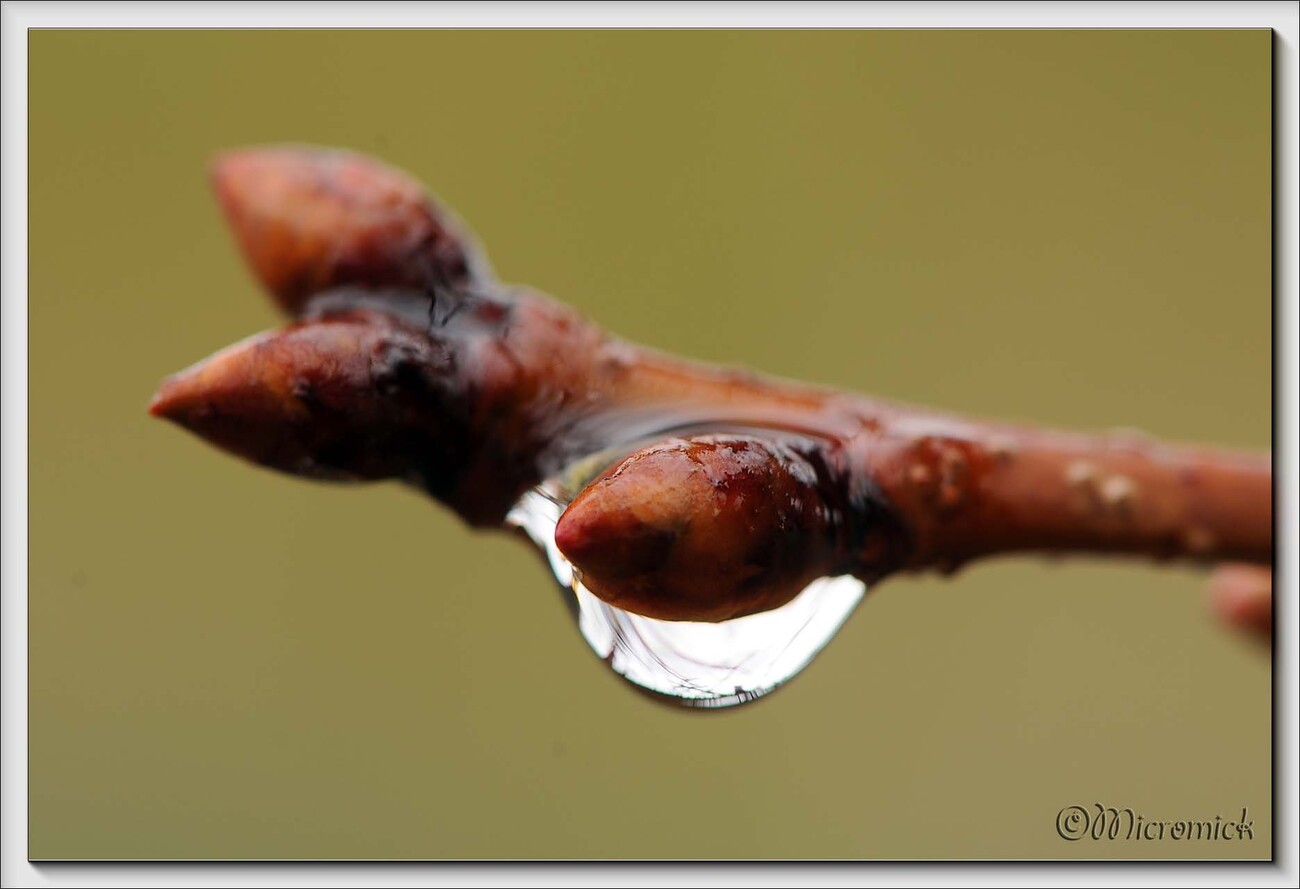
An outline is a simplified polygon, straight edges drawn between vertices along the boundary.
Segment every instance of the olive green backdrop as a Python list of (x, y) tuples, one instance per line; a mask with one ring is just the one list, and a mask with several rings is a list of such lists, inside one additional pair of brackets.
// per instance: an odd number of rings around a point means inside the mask
[[(505, 536), (471, 533), (430, 502), (394, 484), (341, 489), (244, 466), (144, 413), (160, 377), (279, 320), (242, 266), (206, 188), (206, 164), (223, 147), (286, 141), (352, 146), (410, 170), (477, 228), (502, 276), (559, 295), (618, 333), (660, 348), (901, 399), (1079, 428), (1138, 427), (1161, 436), (1261, 449), (1270, 446), (1270, 35), (1266, 32), (35, 32), (30, 39), (30, 853), (37, 857), (1263, 857), (1270, 849), (1270, 662), (1264, 650), (1215, 626), (1205, 609), (1203, 574), (1142, 564), (1005, 560), (946, 578), (895, 579), (873, 594), (815, 664), (772, 699), (725, 714), (676, 712), (633, 694), (586, 649), (538, 559)], [(1254, 842), (1065, 843), (1054, 828), (1061, 807), (1102, 801), (1160, 820), (1253, 816)]]

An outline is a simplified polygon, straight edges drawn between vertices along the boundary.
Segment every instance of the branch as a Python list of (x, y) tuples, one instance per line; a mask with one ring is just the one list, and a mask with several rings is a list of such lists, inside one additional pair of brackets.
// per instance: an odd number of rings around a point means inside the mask
[(972, 558), (1023, 551), (1135, 554), (1200, 561), (1270, 561), (1272, 546), (1270, 461), (1268, 457), (1172, 446), (1130, 436), (1090, 437), (974, 420), (680, 359), (621, 341), (547, 296), (497, 283), (464, 232), (402, 175), (355, 155), (300, 149), (266, 149), (226, 155), (213, 174), (222, 205), (253, 270), (296, 322), (232, 347), (164, 382), (150, 409), (245, 459), (295, 474), (338, 480), (399, 478), (428, 492), (477, 528), (499, 526), (523, 493), (586, 456), (613, 449), (628, 455), (574, 500), (557, 528), (557, 542), (596, 594), (637, 613), (669, 619), (719, 620), (778, 607), (818, 575), (851, 572), (873, 582), (898, 570), (951, 569)]

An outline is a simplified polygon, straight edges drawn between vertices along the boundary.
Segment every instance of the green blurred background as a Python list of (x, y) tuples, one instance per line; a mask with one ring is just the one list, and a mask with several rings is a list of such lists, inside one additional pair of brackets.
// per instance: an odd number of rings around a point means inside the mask
[[(1131, 425), (1165, 437), (1260, 449), (1270, 446), (1270, 35), (1267, 31), (1073, 32), (39, 32), (30, 37), (30, 853), (37, 858), (268, 857), (1267, 857), (1270, 849), (1270, 667), (1267, 653), (1210, 621), (1201, 573), (1137, 564), (1008, 560), (971, 568), (955, 579), (904, 578), (881, 587), (805, 675), (767, 701), (728, 713), (679, 713), (637, 696), (590, 654), (536, 557), (503, 536), (471, 533), (432, 503), (397, 485), (332, 488), (252, 469), (144, 413), (159, 378), (278, 320), (243, 267), (206, 188), (206, 164), (223, 147), (286, 141), (352, 146), (412, 171), (478, 230), (501, 276), (557, 294), (621, 335), (680, 353), (962, 411), (1089, 429)], [(1063, 805), (1130, 805), (1150, 820), (1254, 816), (1254, 843), (1064, 843), (1054, 826)]]

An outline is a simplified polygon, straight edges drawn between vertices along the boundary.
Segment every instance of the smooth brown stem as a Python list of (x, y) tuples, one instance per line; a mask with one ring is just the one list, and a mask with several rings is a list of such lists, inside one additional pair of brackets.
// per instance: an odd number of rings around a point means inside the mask
[(1213, 449), (1167, 445), (1132, 433), (1092, 436), (966, 422), (943, 425), (922, 419), (897, 421), (880, 437), (865, 467), (893, 504), (913, 537), (907, 567), (950, 566), (981, 556), (1025, 551), (1126, 554), (1216, 562), (1224, 560), (1267, 563), (1272, 559), (1272, 477), (1269, 457)]
[[(1263, 563), (1272, 561), (1272, 476), (1270, 455), (1170, 444), (1131, 430), (1089, 435), (979, 420), (692, 363), (627, 345), (622, 366), (635, 368), (608, 398), (630, 416), (675, 417), (685, 425), (698, 420), (722, 428), (748, 427), (808, 435), (824, 441), (828, 464), (845, 463), (843, 483), (850, 489), (880, 491), (906, 539), (886, 542), (868, 534), (862, 572), (879, 575), (898, 568), (951, 568), (973, 558), (1016, 552), (1127, 554), (1210, 563), (1224, 560)], [(850, 491), (845, 496), (855, 503), (863, 500)]]

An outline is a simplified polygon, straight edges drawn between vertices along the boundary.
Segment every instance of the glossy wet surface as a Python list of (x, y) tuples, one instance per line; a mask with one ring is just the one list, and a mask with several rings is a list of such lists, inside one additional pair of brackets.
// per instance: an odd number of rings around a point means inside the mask
[(618, 674), (635, 685), (687, 707), (718, 708), (739, 705), (768, 694), (803, 670), (834, 636), (864, 596), (866, 585), (849, 576), (817, 579), (786, 605), (769, 611), (715, 623), (658, 620), (629, 612), (604, 602), (591, 593), (555, 544), (554, 529), (566, 506), (593, 474), (594, 461), (527, 493), (509, 514), (507, 521), (524, 530), (546, 555), (556, 578), (576, 616), (580, 632), (595, 653)]

